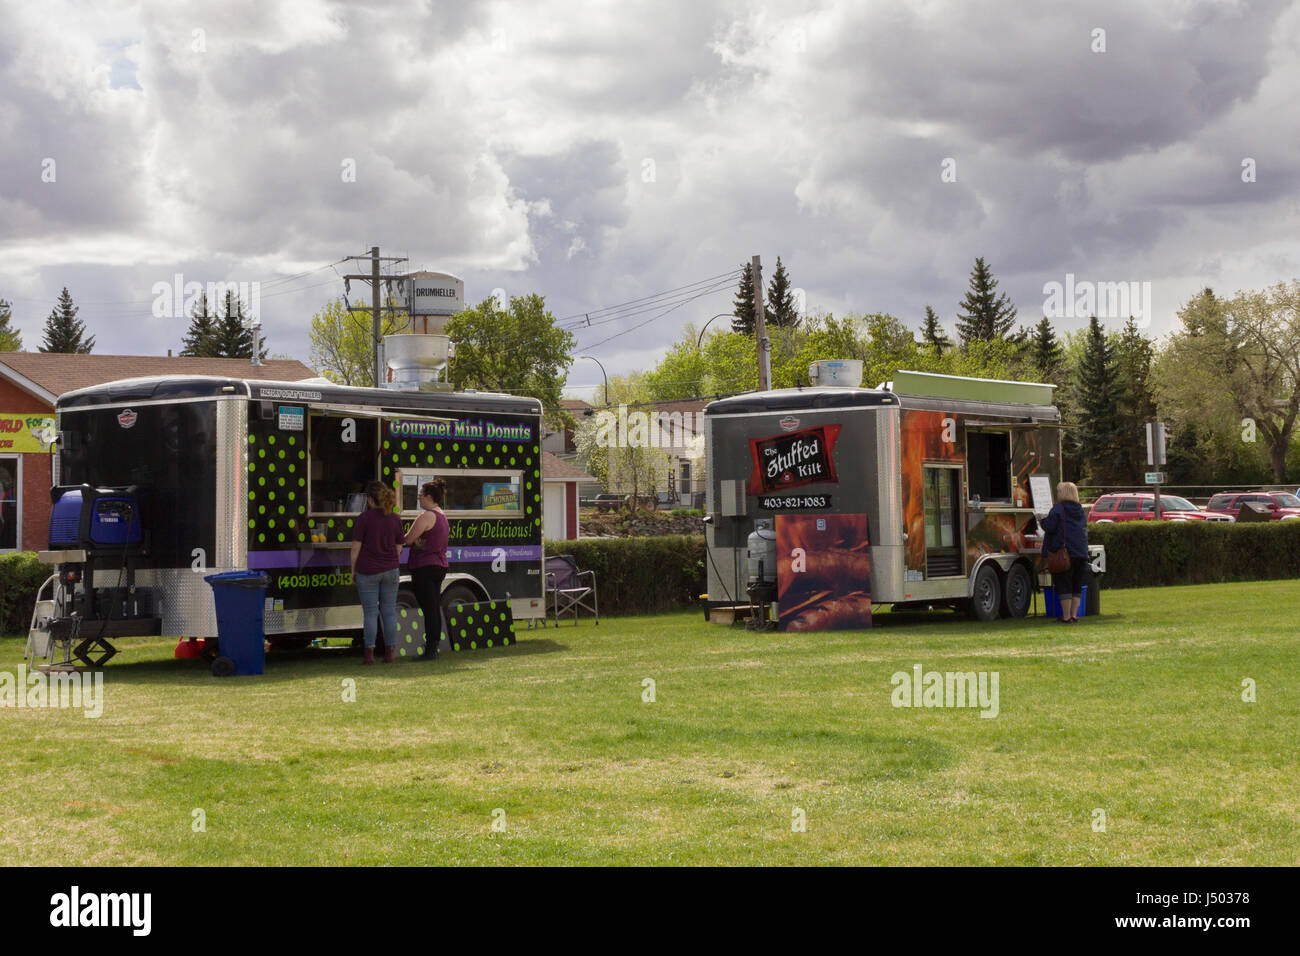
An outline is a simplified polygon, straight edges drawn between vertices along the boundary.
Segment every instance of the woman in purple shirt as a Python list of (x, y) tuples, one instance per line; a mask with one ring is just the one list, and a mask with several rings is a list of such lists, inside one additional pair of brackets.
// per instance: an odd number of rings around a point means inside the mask
[(394, 512), (396, 493), (379, 481), (370, 481), (364, 488), (369, 504), (354, 523), (351, 551), (351, 569), (362, 604), (364, 624), (364, 664), (373, 664), (378, 621), (382, 614), (385, 639), (385, 662), (393, 662), (395, 658), (397, 634), (396, 600), (399, 582), (399, 563), (403, 540), (401, 520)]
[(426, 661), (436, 659), (442, 632), (440, 595), (442, 583), (448, 569), (447, 548), (449, 532), (449, 522), (442, 508), (445, 497), (445, 481), (440, 477), (421, 485), (419, 503), (423, 511), (414, 521), (405, 537), (405, 542), (411, 549), (408, 565), (415, 594), (424, 616), (426, 636)]

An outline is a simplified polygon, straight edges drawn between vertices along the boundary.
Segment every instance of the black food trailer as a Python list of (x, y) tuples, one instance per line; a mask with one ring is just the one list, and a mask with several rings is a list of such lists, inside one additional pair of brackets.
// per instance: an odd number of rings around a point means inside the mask
[[(404, 526), (418, 515), (418, 486), (436, 475), (446, 480), (450, 567), (443, 588), (443, 606), (482, 601), (504, 602), (516, 620), (544, 616), (540, 401), (505, 394), (346, 387), (320, 380), (292, 383), (203, 376), (163, 376), (120, 381), (66, 393), (56, 402), (58, 436), (50, 549), (41, 558), (57, 565), (54, 600), (47, 604), (59, 639), (77, 627), (81, 638), (160, 634), (206, 639), (218, 635), (213, 597), (204, 575), (235, 568), (267, 574), (265, 632), (272, 646), (304, 646), (314, 638), (360, 634), (361, 610), (348, 565), (353, 522), (364, 506), (364, 482), (377, 478), (397, 490)], [(403, 573), (403, 625), (420, 635), (401, 649), (423, 653), (422, 619)]]

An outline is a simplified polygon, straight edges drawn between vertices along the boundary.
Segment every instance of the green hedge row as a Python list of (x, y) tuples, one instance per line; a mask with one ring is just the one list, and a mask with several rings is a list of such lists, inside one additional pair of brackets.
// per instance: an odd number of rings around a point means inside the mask
[(1238, 524), (1203, 522), (1135, 522), (1088, 526), (1089, 542), (1105, 546), (1107, 570), (1101, 584), (1106, 589), (1290, 578), (1300, 577), (1300, 520)]
[(698, 596), (705, 591), (705, 556), (703, 535), (675, 535), (677, 536), (584, 539), (576, 541), (550, 541), (546, 543), (546, 555), (572, 554), (580, 570), (592, 570), (596, 573), (599, 607), (602, 614), (649, 613), (698, 606)]
[(9, 635), (19, 634), (26, 635), (29, 628), (37, 591), (53, 570), (50, 566), (39, 564), (35, 552), (15, 552), (0, 556), (0, 634)]
[[(1140, 522), (1089, 526), (1089, 541), (1107, 548), (1107, 572), (1102, 581), (1104, 588), (1142, 587), (1300, 577), (1300, 521), (1223, 524), (1204, 522)], [(596, 571), (600, 609), (607, 614), (649, 613), (694, 607), (706, 587), (704, 539), (702, 535), (634, 538), (610, 538), (546, 542), (546, 554), (572, 554), (580, 569)], [(0, 555), (0, 634), (26, 634), (37, 590), (50, 573), (49, 567), (39, 564), (33, 552)]]

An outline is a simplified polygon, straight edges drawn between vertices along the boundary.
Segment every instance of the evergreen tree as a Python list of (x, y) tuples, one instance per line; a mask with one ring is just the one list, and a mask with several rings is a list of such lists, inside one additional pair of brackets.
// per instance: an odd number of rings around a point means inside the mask
[(1038, 375), (1043, 382), (1059, 385), (1064, 361), (1063, 352), (1059, 341), (1048, 318), (1044, 317), (1033, 330), (1030, 337), (1031, 359)]
[(1126, 467), (1123, 428), (1118, 403), (1122, 397), (1114, 349), (1096, 316), (1092, 316), (1085, 336), (1084, 351), (1077, 370), (1074, 392), (1077, 397), (1078, 422), (1076, 440), (1082, 461), (1092, 484), (1116, 483), (1124, 479)]
[(953, 344), (944, 331), (936, 314), (928, 304), (925, 307), (925, 317), (923, 321), (922, 336), (923, 342), (929, 345), (935, 356), (942, 356), (944, 352), (951, 349)]
[(1144, 444), (1139, 439), (1146, 423), (1156, 419), (1156, 409), (1151, 380), (1151, 368), (1154, 357), (1154, 346), (1152, 341), (1141, 334), (1131, 316), (1116, 341), (1114, 349), (1116, 362), (1118, 415), (1126, 467), (1126, 478), (1136, 483), (1145, 466)]
[(798, 326), (800, 319), (791, 290), (788, 274), (778, 255), (776, 268), (769, 283), (765, 311), (765, 320), (769, 326), (782, 328), (794, 328)]
[(64, 353), (89, 354), (93, 349), (96, 339), (92, 336), (83, 340), (85, 329), (84, 323), (76, 318), (79, 308), (74, 305), (67, 288), (64, 287), (55, 308), (47, 319), (44, 328), (44, 341), (38, 350), (45, 353)]
[(179, 355), (193, 357), (217, 357), (217, 352), (214, 340), (217, 330), (218, 323), (216, 314), (211, 311), (205, 291), (195, 305), (191, 314), (191, 323), (183, 340), (183, 347)]
[[(251, 358), (252, 354), (254, 336), (244, 311), (244, 303), (233, 291), (227, 290), (220, 315), (216, 320), (213, 333), (210, 338), (211, 350), (208, 357)], [(264, 338), (259, 353), (259, 358), (264, 360), (267, 356)]]
[(998, 338), (1006, 338), (1013, 341), (1019, 341), (1021, 335), (1008, 336), (1018, 312), (1005, 293), (996, 293), (998, 282), (982, 258), (977, 258), (970, 277), (969, 289), (959, 306), (960, 311), (957, 316), (957, 330), (962, 346), (974, 341), (991, 341)]
[(10, 325), (12, 317), (10, 304), (5, 299), (0, 299), (0, 351), (17, 351), (22, 349), (21, 333)]
[(733, 301), (733, 315), (732, 328), (734, 332), (749, 335), (754, 334), (756, 318), (752, 265), (746, 262), (740, 280), (737, 294)]

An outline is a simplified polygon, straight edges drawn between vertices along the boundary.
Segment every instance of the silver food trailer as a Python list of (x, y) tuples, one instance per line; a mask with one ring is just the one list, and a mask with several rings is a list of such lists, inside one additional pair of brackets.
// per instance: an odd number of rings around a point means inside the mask
[[(776, 603), (782, 628), (793, 630), (869, 626), (871, 604), (910, 607), (948, 606), (966, 609), (981, 620), (1026, 614), (1038, 580), (1037, 520), (1051, 505), (1061, 474), (1061, 417), (1052, 403), (1053, 386), (902, 371), (879, 389), (860, 388), (851, 363), (822, 362), (809, 369), (815, 379), (834, 384), (742, 394), (712, 402), (704, 409), (708, 486), (706, 508), (708, 607), (717, 608)], [(1093, 547), (1093, 571), (1104, 571), (1104, 550)], [(1095, 586), (1089, 592), (1090, 613), (1098, 609)]]
[[(396, 489), (404, 527), (419, 514), (418, 485), (436, 476), (446, 480), (450, 567), (443, 586), (443, 606), (489, 600), (505, 603), (517, 620), (544, 616), (541, 455), (542, 406), (535, 398), (457, 391), (412, 379), (387, 388), (346, 387), (319, 380), (295, 383), (240, 378), (164, 376), (114, 382), (64, 394), (56, 404), (58, 436), (50, 549), (41, 558), (58, 566), (54, 598), (48, 605), (56, 629), (77, 626), (81, 636), (169, 635), (199, 639), (218, 635), (213, 596), (204, 575), (228, 569), (247, 569), (267, 574), (265, 633), (273, 646), (302, 646), (318, 637), (359, 635), (362, 614), (349, 566), (352, 524), (364, 506), (363, 484), (376, 478)], [(423, 633), (422, 620), (403, 567), (403, 627)], [(432, 339), (436, 336), (392, 336), (386, 341), (390, 366), (401, 363), (402, 339)], [(61, 510), (62, 497), (77, 499)]]

